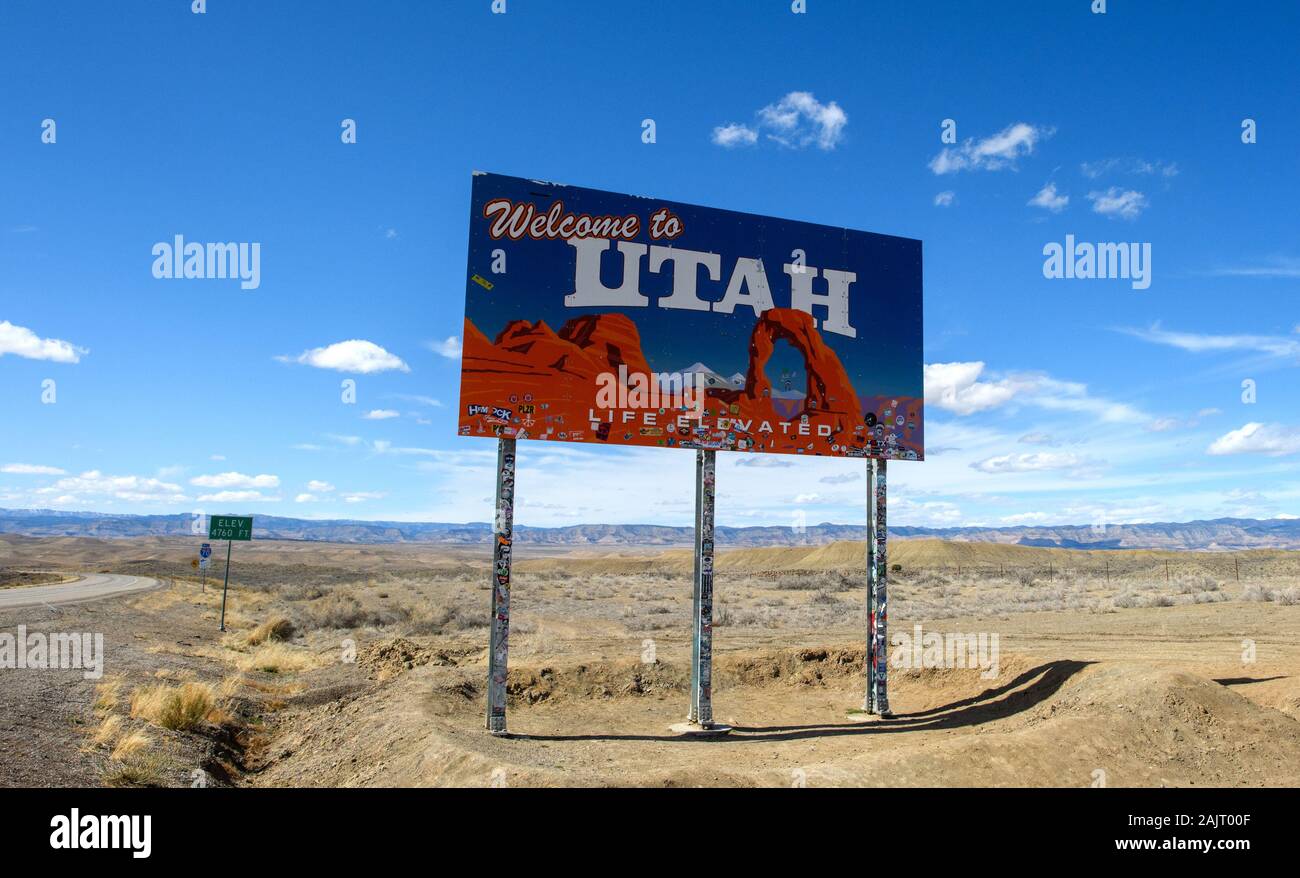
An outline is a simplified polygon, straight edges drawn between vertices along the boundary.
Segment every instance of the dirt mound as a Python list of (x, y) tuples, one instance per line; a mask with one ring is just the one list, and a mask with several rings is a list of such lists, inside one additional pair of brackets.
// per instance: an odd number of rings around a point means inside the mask
[(439, 665), (452, 666), (457, 665), (457, 660), (445, 651), (426, 648), (402, 637), (398, 637), (368, 644), (358, 651), (357, 662), (373, 677), (382, 681), (408, 670), (431, 663)]
[(715, 671), (722, 683), (734, 682), (746, 685), (767, 685), (778, 682), (800, 685), (819, 685), (828, 680), (865, 676), (865, 648), (804, 648), (768, 651), (752, 654), (723, 654), (715, 664)]
[(629, 660), (620, 662), (605, 662), (562, 668), (549, 666), (534, 670), (525, 668), (511, 669), (507, 689), (509, 701), (527, 705), (547, 701), (577, 699), (602, 699), (685, 691), (688, 681), (686, 669), (659, 663), (642, 663)]

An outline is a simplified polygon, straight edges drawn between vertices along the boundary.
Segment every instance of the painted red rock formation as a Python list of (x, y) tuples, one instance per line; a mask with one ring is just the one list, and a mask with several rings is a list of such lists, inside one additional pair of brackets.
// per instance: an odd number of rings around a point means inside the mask
[(557, 335), (543, 320), (535, 323), (524, 320), (510, 321), (492, 342), (466, 318), (464, 336), (464, 371), (469, 372), (492, 372), (529, 373), (537, 375), (566, 375), (591, 381), (594, 393), (595, 377), (603, 372), (618, 373), (619, 365), (626, 365), (629, 373), (650, 371), (641, 349), (638, 330), (630, 319), (620, 314), (604, 314), (580, 317), (566, 322)]
[(642, 351), (638, 330), (631, 318), (619, 313), (580, 316), (566, 322), (559, 333), (560, 337), (599, 356), (617, 372), (618, 365), (625, 364), (629, 373), (636, 372), (650, 373), (650, 369)]
[(778, 340), (785, 340), (803, 356), (807, 378), (806, 398), (802, 413), (835, 412), (846, 414), (855, 423), (861, 420), (862, 415), (858, 397), (837, 355), (822, 339), (811, 314), (795, 309), (775, 308), (767, 311), (760, 317), (751, 335), (749, 350), (749, 363), (746, 376), (745, 395), (751, 399), (770, 398), (771, 383), (764, 370)]

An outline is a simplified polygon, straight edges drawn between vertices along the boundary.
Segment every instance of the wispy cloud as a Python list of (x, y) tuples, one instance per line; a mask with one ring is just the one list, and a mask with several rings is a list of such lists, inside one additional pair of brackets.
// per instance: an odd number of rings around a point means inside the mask
[(1300, 259), (1288, 257), (1277, 257), (1258, 264), (1227, 267), (1212, 270), (1210, 274), (1218, 276), (1243, 277), (1289, 278), (1300, 278)]
[(993, 171), (1009, 168), (1014, 169), (1018, 158), (1032, 154), (1036, 145), (1053, 134), (1055, 129), (1036, 126), (1023, 122), (1016, 122), (994, 135), (981, 139), (968, 139), (959, 145), (945, 148), (930, 161), (929, 166), (934, 174), (941, 175), (967, 170), (989, 170)]
[(242, 491), (222, 491), (210, 494), (201, 495), (197, 498), (197, 502), (226, 503), (271, 502), (279, 502), (281, 497), (264, 495), (260, 491), (250, 490)]
[(1076, 474), (1085, 474), (1096, 470), (1102, 464), (1067, 452), (1035, 452), (1027, 453), (998, 455), (970, 463), (971, 467), (981, 472), (995, 474), (1054, 471), (1064, 471)]
[(1300, 338), (1281, 336), (1238, 334), (1214, 334), (1172, 331), (1161, 329), (1158, 323), (1147, 329), (1119, 327), (1115, 330), (1152, 343), (1164, 345), (1195, 353), (1244, 351), (1265, 354), (1272, 357), (1300, 359)]
[(955, 201), (955, 193), (950, 190), (936, 194), (933, 202), (935, 206), (944, 207), (950, 207)]
[(374, 343), (367, 340), (354, 339), (335, 343), (325, 347), (311, 349), (295, 357), (283, 356), (275, 358), (283, 362), (290, 362), (343, 372), (362, 374), (370, 374), (393, 370), (409, 372), (409, 367), (400, 358)]
[(811, 92), (792, 91), (777, 101), (758, 110), (756, 123), (750, 125), (733, 122), (714, 127), (712, 135), (713, 144), (729, 148), (756, 145), (761, 136), (784, 147), (799, 149), (814, 145), (823, 150), (832, 150), (842, 142), (849, 117), (835, 101), (819, 102)]
[(733, 123), (715, 127), (712, 136), (712, 142), (717, 145), (730, 148), (755, 145), (758, 139), (757, 130), (742, 124)]
[(461, 358), (463, 351), (462, 343), (459, 337), (453, 335), (441, 341), (430, 342), (428, 346), (433, 351), (441, 356), (451, 359), (457, 359)]
[(1281, 456), (1300, 453), (1300, 427), (1291, 427), (1282, 425), (1251, 422), (1216, 439), (1206, 451), (1212, 455), (1261, 454), (1269, 456)]
[(1151, 161), (1135, 158), (1109, 158), (1097, 161), (1081, 163), (1080, 168), (1083, 175), (1091, 179), (1095, 179), (1110, 173), (1132, 174), (1136, 175), (1168, 177), (1177, 176), (1180, 172), (1176, 163), (1168, 163), (1161, 161)]
[(416, 403), (422, 405), (430, 407), (442, 407), (443, 403), (438, 399), (425, 395), (396, 393), (385, 395), (388, 397)]
[(15, 463), (0, 465), (0, 473), (10, 474), (31, 475), (66, 475), (65, 470), (55, 467), (50, 466)]
[(1058, 214), (1069, 204), (1069, 196), (1058, 194), (1055, 183), (1049, 181), (1033, 198), (1029, 200), (1028, 205), (1042, 208)]
[(66, 363), (78, 363), (81, 357), (90, 352), (86, 349), (60, 339), (40, 337), (29, 328), (18, 326), (6, 320), (0, 322), (0, 357), (9, 354), (29, 359)]
[(383, 420), (397, 418), (401, 415), (398, 411), (391, 409), (374, 409), (365, 413), (362, 417), (368, 420)]
[(1066, 411), (1091, 415), (1103, 421), (1112, 423), (1137, 422), (1149, 420), (1140, 410), (1128, 404), (1091, 396), (1085, 384), (1060, 380), (1038, 373), (1012, 373), (1000, 378), (982, 380), (986, 363), (976, 361), (932, 364), (924, 366), (925, 404), (964, 416), (997, 408), (1013, 402), (1055, 411)]
[(1123, 190), (1119, 187), (1110, 187), (1104, 191), (1091, 191), (1087, 197), (1093, 204), (1093, 211), (1109, 218), (1117, 217), (1128, 220), (1134, 220), (1150, 205), (1144, 193), (1134, 190)]

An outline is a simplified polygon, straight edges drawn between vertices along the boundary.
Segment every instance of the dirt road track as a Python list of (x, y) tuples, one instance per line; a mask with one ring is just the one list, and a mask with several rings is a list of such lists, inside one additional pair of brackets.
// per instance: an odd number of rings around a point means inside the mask
[(66, 583), (0, 590), (0, 610), (63, 603), (77, 603), (157, 588), (161, 583), (154, 578), (113, 574), (85, 574), (78, 580)]

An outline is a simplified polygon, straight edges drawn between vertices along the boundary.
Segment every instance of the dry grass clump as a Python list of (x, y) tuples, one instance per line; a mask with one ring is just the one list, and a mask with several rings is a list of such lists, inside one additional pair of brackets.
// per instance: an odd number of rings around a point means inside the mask
[[(488, 626), (488, 616), (482, 607), (477, 612), (461, 605), (451, 605), (411, 611), (405, 629), (406, 633), (414, 635), (434, 635), (457, 631), (484, 628)], [(516, 623), (515, 630), (520, 633), (524, 633)]]
[(295, 631), (293, 623), (285, 616), (277, 615), (269, 618), (246, 635), (245, 642), (251, 646), (259, 645), (271, 641), (287, 641), (291, 639)]
[(145, 751), (126, 757), (123, 761), (110, 765), (103, 775), (104, 784), (111, 786), (161, 786), (164, 782), (165, 760), (158, 754)]
[(207, 684), (198, 682), (188, 682), (178, 686), (156, 684), (140, 688), (133, 692), (130, 701), (130, 712), (132, 717), (144, 719), (164, 728), (175, 730), (190, 730), (202, 724), (217, 703), (213, 687)]
[(111, 754), (111, 758), (118, 761), (125, 761), (146, 751), (153, 741), (142, 731), (137, 730), (123, 736), (118, 740)]
[(252, 653), (237, 660), (236, 665), (242, 671), (261, 671), (274, 674), (298, 672), (314, 667), (316, 662), (313, 656), (301, 649), (296, 649), (279, 642), (270, 642), (260, 647)]
[(102, 681), (96, 685), (94, 698), (92, 704), (94, 710), (100, 712), (108, 712), (113, 710), (116, 706), (120, 697), (122, 686), (122, 679), (114, 677)]
[(355, 595), (335, 589), (322, 597), (303, 603), (299, 611), (303, 627), (311, 629), (353, 629), (371, 626), (381, 627), (409, 620), (411, 610), (399, 605), (368, 609)]
[(845, 571), (831, 570), (809, 571), (779, 575), (768, 587), (776, 589), (840, 592), (865, 587), (866, 581), (865, 571), (855, 575)]
[(114, 714), (110, 714), (103, 719), (92, 734), (91, 739), (96, 745), (107, 745), (117, 738), (122, 726), (122, 718)]

